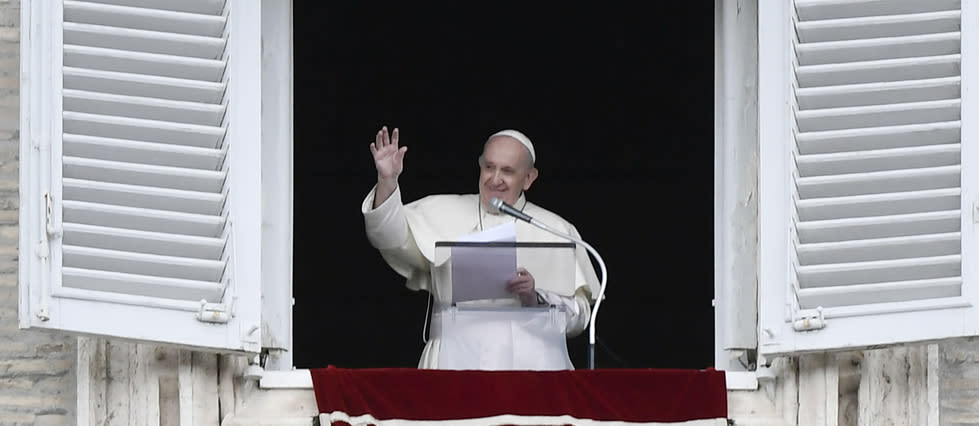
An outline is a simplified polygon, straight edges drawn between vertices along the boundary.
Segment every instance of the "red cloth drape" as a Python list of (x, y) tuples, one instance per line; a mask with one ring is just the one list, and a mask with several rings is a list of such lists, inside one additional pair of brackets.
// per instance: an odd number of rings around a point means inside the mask
[(727, 396), (724, 372), (714, 370), (644, 369), (609, 369), (537, 372), (527, 371), (461, 371), (406, 369), (345, 369), (332, 367), (310, 370), (319, 411), (323, 413), (342, 412), (351, 416), (370, 415), (377, 419), (442, 420), (481, 418), (506, 414), (529, 416), (556, 416), (567, 415), (581, 419), (644, 422), (678, 422), (701, 419), (727, 418)]

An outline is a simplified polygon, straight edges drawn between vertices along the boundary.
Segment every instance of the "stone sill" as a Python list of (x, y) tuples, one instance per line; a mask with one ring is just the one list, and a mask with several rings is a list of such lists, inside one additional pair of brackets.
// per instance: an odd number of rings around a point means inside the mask
[(309, 426), (316, 424), (319, 413), (308, 369), (287, 371), (266, 371), (258, 381), (258, 386), (252, 388), (244, 399), (241, 409), (223, 421), (221, 426), (264, 426), (268, 425)]
[(313, 387), (310, 373), (308, 369), (299, 369), (288, 371), (265, 371), (259, 381), (259, 387), (262, 389), (307, 389), (312, 391)]

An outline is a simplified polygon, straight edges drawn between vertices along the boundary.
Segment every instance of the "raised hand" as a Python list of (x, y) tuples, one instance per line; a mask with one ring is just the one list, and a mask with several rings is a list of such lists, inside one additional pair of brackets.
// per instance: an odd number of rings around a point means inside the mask
[(375, 208), (379, 206), (391, 196), (397, 188), (399, 175), (403, 172), (403, 159), (408, 147), (399, 147), (399, 131), (396, 127), (390, 137), (385, 125), (375, 136), (375, 141), (369, 145), (373, 156), (378, 178), (373, 204)]
[(370, 149), (373, 155), (374, 160), (379, 182), (383, 180), (396, 180), (403, 170), (403, 160), (407, 147), (399, 147), (399, 131), (396, 127), (389, 137), (387, 126), (385, 126), (376, 133), (375, 142), (370, 145)]

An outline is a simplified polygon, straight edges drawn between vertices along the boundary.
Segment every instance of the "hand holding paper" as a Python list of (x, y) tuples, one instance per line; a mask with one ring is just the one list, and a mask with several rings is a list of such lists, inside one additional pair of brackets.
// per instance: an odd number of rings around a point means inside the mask
[(535, 281), (533, 275), (528, 272), (525, 268), (521, 267), (517, 269), (517, 275), (507, 282), (507, 290), (516, 295), (520, 299), (522, 306), (532, 306), (537, 304), (537, 294), (535, 290)]

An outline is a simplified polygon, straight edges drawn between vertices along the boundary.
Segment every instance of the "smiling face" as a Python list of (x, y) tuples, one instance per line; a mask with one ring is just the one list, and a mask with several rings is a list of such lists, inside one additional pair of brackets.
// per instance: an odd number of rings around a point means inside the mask
[(537, 169), (533, 166), (530, 154), (526, 147), (515, 139), (508, 136), (497, 136), (488, 141), (479, 159), (480, 171), (479, 190), (481, 200), (485, 208), (490, 209), (490, 200), (495, 197), (499, 198), (508, 204), (514, 205), (523, 191), (528, 190), (538, 175)]

